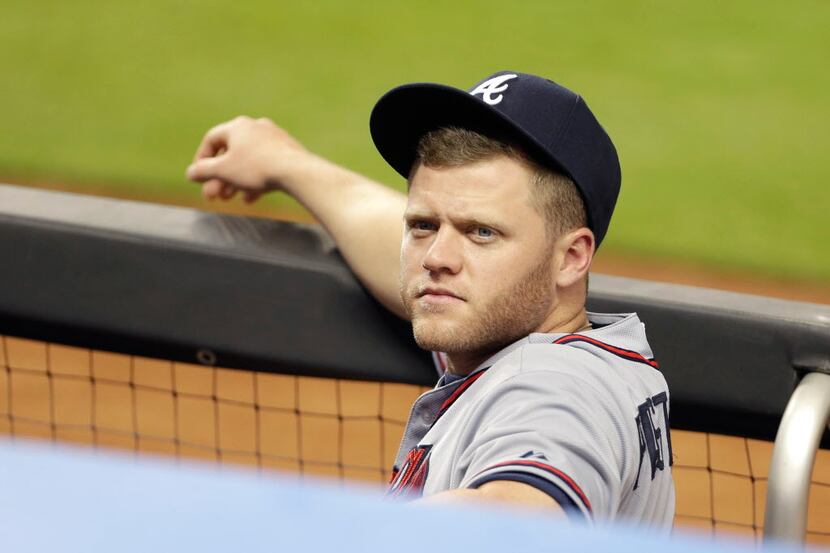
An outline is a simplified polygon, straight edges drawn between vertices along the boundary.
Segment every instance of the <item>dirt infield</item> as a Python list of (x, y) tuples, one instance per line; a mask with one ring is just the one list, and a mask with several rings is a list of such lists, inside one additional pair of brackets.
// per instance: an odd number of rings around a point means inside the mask
[(830, 283), (822, 282), (799, 281), (755, 275), (737, 270), (720, 270), (692, 263), (675, 260), (657, 259), (600, 251), (592, 266), (595, 272), (634, 278), (711, 288), (813, 303), (830, 304)]

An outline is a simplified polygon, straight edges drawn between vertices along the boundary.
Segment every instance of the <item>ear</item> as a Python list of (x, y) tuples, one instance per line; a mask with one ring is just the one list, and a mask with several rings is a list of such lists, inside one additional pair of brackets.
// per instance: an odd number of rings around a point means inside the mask
[(557, 242), (557, 252), (560, 259), (559, 270), (556, 279), (557, 287), (562, 288), (568, 288), (583, 280), (589, 271), (595, 250), (595, 237), (590, 229), (583, 227), (563, 235)]

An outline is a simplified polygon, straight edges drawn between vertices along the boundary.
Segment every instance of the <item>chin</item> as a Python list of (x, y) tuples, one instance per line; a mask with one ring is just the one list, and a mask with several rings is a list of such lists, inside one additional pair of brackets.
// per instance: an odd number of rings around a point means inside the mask
[(459, 340), (459, 328), (461, 325), (451, 321), (441, 320), (439, 316), (415, 316), (412, 321), (413, 333), (416, 342), (421, 348), (432, 351), (446, 351), (455, 349)]
[(425, 350), (442, 352), (450, 354), (493, 353), (523, 337), (532, 332), (532, 326), (525, 321), (516, 320), (500, 321), (487, 319), (452, 318), (433, 313), (426, 314), (416, 313), (412, 318), (413, 335), (418, 346)]
[(426, 350), (444, 352), (449, 354), (458, 353), (474, 353), (488, 348), (487, 336), (476, 330), (475, 326), (458, 321), (441, 320), (437, 317), (426, 317), (413, 319), (413, 335), (419, 347)]

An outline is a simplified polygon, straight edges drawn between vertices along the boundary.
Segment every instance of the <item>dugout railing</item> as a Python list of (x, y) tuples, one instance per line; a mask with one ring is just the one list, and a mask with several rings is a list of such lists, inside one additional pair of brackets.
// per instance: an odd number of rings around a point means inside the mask
[[(3, 369), (0, 373), (0, 433), (256, 464), (260, 467), (381, 480), (399, 437), (410, 400), (436, 380), (429, 356), (414, 345), (407, 325), (381, 308), (355, 280), (326, 234), (317, 226), (202, 212), (196, 210), (0, 185), (0, 328)], [(758, 537), (765, 527), (767, 536), (830, 543), (830, 434), (826, 432), (830, 383), (830, 306), (804, 303), (593, 274), (588, 304), (593, 311), (639, 312), (671, 391), (671, 419), (676, 445), (675, 474), (678, 484), (678, 524), (747, 532)], [(766, 526), (762, 506), (766, 495)]]

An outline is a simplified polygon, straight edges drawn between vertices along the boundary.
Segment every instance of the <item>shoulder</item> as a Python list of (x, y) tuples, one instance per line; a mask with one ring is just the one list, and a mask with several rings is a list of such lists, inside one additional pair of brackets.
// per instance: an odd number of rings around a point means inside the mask
[[(615, 351), (609, 351), (610, 347), (598, 343), (594, 344), (586, 337), (579, 337), (559, 343), (528, 343), (522, 345), (492, 365), (489, 376), (493, 379), (504, 380), (519, 377), (524, 379), (537, 378), (573, 377), (579, 379), (593, 378), (599, 375), (605, 375), (616, 370), (616, 366), (620, 361)], [(635, 359), (622, 358), (623, 363), (639, 362), (652, 368), (648, 359), (631, 356)]]
[(666, 387), (665, 382), (646, 335), (645, 326), (636, 313), (620, 314), (607, 314), (589, 313), (589, 317), (595, 328), (586, 332), (570, 334), (531, 335), (529, 342), (524, 349), (522, 361), (522, 371), (539, 370), (549, 370), (575, 372), (588, 378), (596, 378), (607, 383), (626, 382), (641, 385)]
[(602, 361), (581, 350), (549, 344), (535, 344), (531, 343), (522, 345), (492, 365), (481, 379), (481, 395), (500, 395), (520, 393), (524, 396), (542, 396), (552, 401), (556, 397), (577, 395), (582, 391), (586, 391), (594, 395), (603, 388), (601, 375), (609, 370)]
[(574, 397), (591, 396), (595, 402), (599, 396), (625, 407), (633, 401), (641, 401), (643, 397), (667, 390), (666, 381), (657, 366), (646, 343), (638, 344), (621, 340), (599, 340), (590, 334), (580, 335), (561, 335), (556, 339), (540, 343), (525, 343), (494, 364), (482, 380), (482, 391), (502, 393), (509, 388), (520, 387), (551, 398), (564, 395)]

